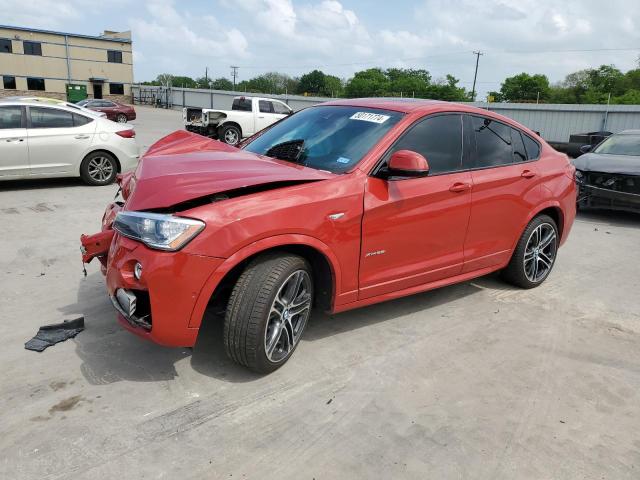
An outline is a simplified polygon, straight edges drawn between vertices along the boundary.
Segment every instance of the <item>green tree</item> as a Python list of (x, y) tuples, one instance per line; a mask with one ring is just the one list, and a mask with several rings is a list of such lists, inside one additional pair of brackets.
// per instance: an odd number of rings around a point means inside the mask
[(470, 101), (472, 96), (463, 88), (458, 86), (459, 79), (457, 79), (451, 75), (447, 74), (445, 79), (432, 84), (428, 87), (426, 97), (432, 99), (450, 101)]
[(217, 90), (225, 90), (229, 91), (233, 89), (233, 84), (229, 79), (222, 77), (216, 79), (211, 82), (211, 88)]
[(373, 68), (357, 72), (347, 83), (345, 89), (345, 94), (349, 97), (363, 97), (382, 96), (388, 94), (391, 82), (383, 70), (379, 68)]
[(504, 100), (510, 102), (528, 102), (535, 101), (539, 98), (542, 102), (549, 97), (550, 91), (549, 79), (545, 75), (539, 74), (530, 75), (525, 72), (505, 79), (501, 86), (500, 92)]
[(309, 94), (320, 95), (324, 91), (325, 83), (325, 75), (322, 71), (318, 70), (314, 70), (310, 72), (301, 76), (297, 88), (297, 93), (302, 94)]
[(323, 84), (323, 88), (321, 90), (321, 95), (329, 97), (338, 97), (342, 96), (344, 89), (344, 84), (343, 80), (336, 76), (330, 75), (325, 75)]

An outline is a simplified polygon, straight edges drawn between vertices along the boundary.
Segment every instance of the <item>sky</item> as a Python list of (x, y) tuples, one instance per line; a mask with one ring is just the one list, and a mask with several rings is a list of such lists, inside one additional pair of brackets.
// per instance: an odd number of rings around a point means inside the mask
[(136, 81), (152, 80), (160, 73), (201, 77), (208, 67), (209, 77), (230, 77), (230, 65), (238, 65), (239, 81), (269, 71), (278, 71), (296, 76), (316, 68), (346, 79), (359, 70), (374, 67), (427, 68), (435, 79), (444, 78), (446, 74), (453, 74), (465, 88), (471, 89), (476, 58), (472, 52), (481, 50), (477, 87), (480, 99), (489, 90), (498, 90), (505, 77), (524, 72), (546, 74), (552, 82), (561, 81), (567, 74), (580, 69), (612, 63), (624, 71), (636, 67), (640, 51), (640, 1), (636, 0), (517, 0), (404, 0), (382, 1), (348, 0), (111, 0), (99, 2), (84, 0), (0, 0), (0, 24), (49, 29), (97, 36), (104, 30), (133, 30), (134, 76)]

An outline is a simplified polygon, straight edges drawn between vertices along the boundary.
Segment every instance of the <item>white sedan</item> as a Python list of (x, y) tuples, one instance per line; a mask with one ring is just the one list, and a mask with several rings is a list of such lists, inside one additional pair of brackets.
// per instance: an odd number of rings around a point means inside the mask
[(135, 131), (131, 128), (63, 104), (49, 104), (33, 99), (0, 99), (0, 180), (60, 177), (81, 177), (88, 185), (106, 185), (112, 183), (118, 173), (135, 168), (138, 162), (139, 151), (135, 139)]

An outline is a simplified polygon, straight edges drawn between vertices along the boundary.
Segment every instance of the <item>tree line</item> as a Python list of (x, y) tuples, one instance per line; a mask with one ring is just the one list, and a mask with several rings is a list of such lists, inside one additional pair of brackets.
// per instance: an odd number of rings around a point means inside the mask
[[(472, 92), (459, 85), (459, 80), (451, 75), (434, 80), (428, 70), (420, 69), (388, 68), (390, 69), (372, 68), (356, 72), (348, 81), (316, 69), (298, 77), (276, 72), (268, 72), (237, 83), (234, 90), (250, 93), (275, 94), (293, 94), (324, 97), (412, 97), (451, 101), (471, 101)], [(571, 73), (561, 82), (551, 84), (546, 75), (523, 73), (506, 78), (498, 91), (489, 92), (486, 100), (497, 102), (581, 103), (588, 104), (640, 104), (640, 68), (630, 70), (624, 73), (613, 65), (602, 65), (597, 68), (586, 69)], [(203, 76), (198, 78), (161, 74), (154, 80), (142, 84), (202, 89), (233, 90), (235, 85), (228, 79), (223, 77), (214, 79)]]

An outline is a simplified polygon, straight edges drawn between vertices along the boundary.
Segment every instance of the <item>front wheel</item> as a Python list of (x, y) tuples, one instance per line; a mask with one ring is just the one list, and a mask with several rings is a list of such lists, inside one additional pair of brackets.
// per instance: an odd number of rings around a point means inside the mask
[(236, 362), (260, 373), (269, 373), (283, 365), (293, 353), (299, 342), (311, 312), (313, 296), (313, 285), (311, 269), (307, 261), (300, 256), (288, 254), (270, 254), (258, 258), (249, 264), (238, 280), (232, 292), (226, 311), (224, 330), (224, 339), (225, 349), (229, 357)]
[(549, 215), (539, 215), (532, 220), (523, 233), (515, 249), (509, 264), (503, 272), (503, 277), (511, 283), (522, 288), (534, 288), (541, 284), (549, 275), (555, 263), (559, 240), (557, 224)]

